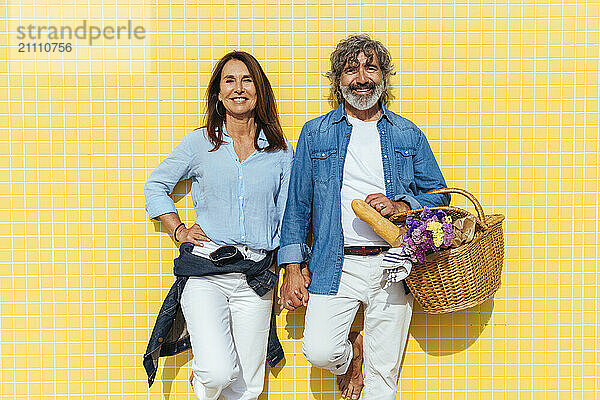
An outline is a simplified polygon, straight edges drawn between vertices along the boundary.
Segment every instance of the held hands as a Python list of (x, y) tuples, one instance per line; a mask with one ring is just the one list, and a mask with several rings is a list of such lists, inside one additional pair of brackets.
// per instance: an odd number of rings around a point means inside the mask
[(372, 207), (379, 212), (382, 216), (387, 217), (394, 214), (410, 210), (408, 204), (402, 201), (394, 202), (387, 198), (384, 194), (380, 193), (370, 194), (366, 197), (365, 201)]
[(198, 246), (203, 246), (202, 241), (206, 242), (211, 241), (206, 235), (199, 225), (195, 224), (188, 228), (184, 227), (177, 230), (176, 233), (178, 241), (182, 243), (187, 242), (192, 243)]
[(311, 281), (309, 272), (307, 267), (301, 268), (300, 264), (296, 263), (286, 265), (282, 286), (280, 289), (280, 296), (278, 303), (280, 306), (280, 310), (286, 309), (292, 311), (301, 306), (305, 306), (308, 304), (309, 294), (307, 289)]

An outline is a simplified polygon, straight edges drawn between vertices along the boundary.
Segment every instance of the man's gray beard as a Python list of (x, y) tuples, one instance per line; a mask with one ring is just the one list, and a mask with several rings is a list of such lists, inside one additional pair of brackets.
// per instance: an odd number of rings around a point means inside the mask
[(384, 86), (382, 82), (381, 84), (377, 85), (371, 94), (365, 95), (356, 95), (350, 90), (349, 86), (340, 85), (340, 89), (345, 100), (353, 107), (359, 110), (367, 110), (375, 106), (381, 97), (384, 90)]

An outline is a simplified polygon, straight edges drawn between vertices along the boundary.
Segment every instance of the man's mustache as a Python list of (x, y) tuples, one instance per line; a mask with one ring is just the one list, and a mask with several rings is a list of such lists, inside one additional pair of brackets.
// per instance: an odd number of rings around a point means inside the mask
[(358, 90), (362, 90), (366, 89), (369, 90), (373, 90), (377, 87), (376, 86), (374, 82), (365, 82), (367, 83), (359, 84), (350, 84), (348, 87), (349, 89), (353, 91)]

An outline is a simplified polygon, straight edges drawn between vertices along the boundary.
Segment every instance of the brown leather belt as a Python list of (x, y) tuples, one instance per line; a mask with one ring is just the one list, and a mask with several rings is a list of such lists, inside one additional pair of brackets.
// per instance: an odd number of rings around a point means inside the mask
[(381, 254), (381, 253), (390, 249), (390, 247), (380, 246), (354, 246), (350, 247), (344, 247), (344, 254), (347, 255), (375, 256)]

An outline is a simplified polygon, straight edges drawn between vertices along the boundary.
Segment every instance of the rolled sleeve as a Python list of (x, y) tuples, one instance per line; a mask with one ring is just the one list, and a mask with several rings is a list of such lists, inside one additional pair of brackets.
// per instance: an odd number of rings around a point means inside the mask
[(306, 262), (310, 259), (311, 252), (309, 246), (304, 243), (297, 244), (291, 244), (280, 248), (278, 252), (278, 265)]
[(399, 195), (394, 198), (393, 201), (398, 202), (398, 201), (402, 201), (408, 204), (411, 210), (412, 209), (418, 209), (422, 208), (421, 203), (415, 198), (409, 195), (404, 194), (406, 195)]
[(173, 200), (169, 197), (166, 198), (162, 197), (156, 197), (147, 200), (145, 207), (146, 210), (151, 221), (152, 220), (159, 220), (159, 216), (164, 214), (171, 213), (177, 213)]

